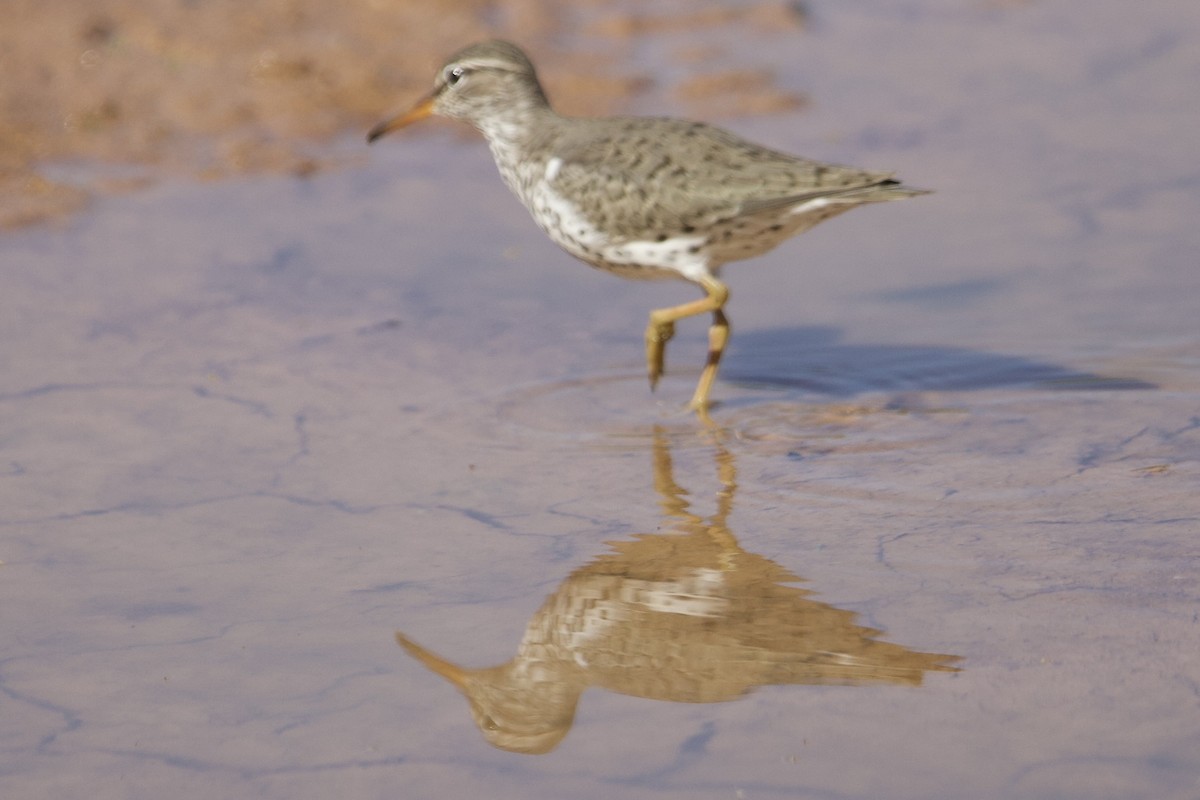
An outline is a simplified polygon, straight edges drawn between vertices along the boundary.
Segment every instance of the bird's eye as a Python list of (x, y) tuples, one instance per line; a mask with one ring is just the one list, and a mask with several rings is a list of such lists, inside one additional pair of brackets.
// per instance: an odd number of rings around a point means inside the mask
[(453, 67), (448, 73), (446, 78), (448, 85), (452, 86), (458, 84), (466, 75), (466, 69), (462, 67)]

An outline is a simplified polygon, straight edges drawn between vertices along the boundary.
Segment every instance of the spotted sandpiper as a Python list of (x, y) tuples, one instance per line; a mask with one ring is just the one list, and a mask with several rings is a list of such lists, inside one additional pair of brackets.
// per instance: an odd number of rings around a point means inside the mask
[(664, 349), (679, 319), (711, 312), (708, 357), (689, 407), (704, 415), (730, 329), (723, 309), (730, 293), (718, 275), (723, 264), (767, 253), (789, 237), (859, 205), (905, 198), (927, 192), (902, 185), (889, 174), (818, 162), (770, 150), (704, 123), (668, 118), (577, 118), (560, 115), (551, 108), (528, 55), (511, 43), (495, 40), (469, 46), (450, 57), (439, 71), (432, 91), (406, 112), (378, 124), (368, 133), (368, 142), (433, 114), (467, 121), (485, 135), (502, 178), (549, 237), (570, 254), (591, 265), (625, 277), (643, 279), (679, 278), (697, 284), (706, 295), (700, 300), (651, 311), (645, 337), (648, 374), (652, 390), (664, 371)]

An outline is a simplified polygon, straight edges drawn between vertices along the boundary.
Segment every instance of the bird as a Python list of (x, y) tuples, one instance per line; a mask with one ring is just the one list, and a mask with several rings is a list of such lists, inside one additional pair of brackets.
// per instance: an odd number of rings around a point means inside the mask
[(811, 590), (795, 585), (803, 579), (772, 559), (745, 549), (729, 526), (737, 488), (735, 454), (718, 441), (712, 453), (720, 482), (713, 514), (705, 518), (690, 507), (688, 490), (675, 481), (668, 431), (655, 427), (652, 453), (653, 484), (664, 516), (656, 531), (609, 542), (609, 550), (572, 571), (531, 617), (510, 661), (490, 667), (465, 667), (427, 649), (400, 631), (395, 639), (411, 657), (462, 691), (481, 734), (496, 748), (535, 755), (553, 750), (570, 732), (581, 696), (591, 687), (638, 698), (681, 703), (731, 702), (761, 687), (793, 685), (921, 685), (929, 673), (957, 673), (960, 656), (917, 651), (882, 639), (882, 631), (861, 624), (857, 613), (816, 600)]
[(652, 392), (665, 372), (665, 347), (681, 319), (710, 313), (707, 358), (688, 408), (706, 417), (713, 386), (731, 330), (725, 312), (730, 290), (719, 274), (724, 264), (765, 254), (792, 236), (859, 205), (908, 198), (929, 192), (904, 185), (891, 174), (811, 160), (763, 147), (708, 123), (668, 117), (576, 117), (559, 114), (551, 106), (529, 55), (511, 41), (491, 40), (469, 45), (450, 56), (437, 73), (432, 90), (404, 112), (381, 121), (367, 132), (368, 143), (434, 114), (469, 123), (485, 137), (503, 181), (529, 211), (540, 228), (567, 253), (592, 266), (631, 279), (683, 279), (702, 289), (701, 299), (651, 311), (645, 334), (646, 368)]

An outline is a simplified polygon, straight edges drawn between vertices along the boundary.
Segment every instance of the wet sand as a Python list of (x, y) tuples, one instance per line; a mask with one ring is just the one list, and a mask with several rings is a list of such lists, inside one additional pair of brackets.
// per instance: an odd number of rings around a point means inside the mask
[[(1197, 324), (1200, 181), (1192, 170), (1200, 12), (1180, 1), (1138, 8), (1107, 2), (817, 6), (807, 27), (785, 36), (737, 25), (720, 46), (811, 103), (791, 111), (723, 121), (746, 136), (816, 157), (892, 170), (936, 195), (845, 215), (752, 263), (730, 265), (732, 338), (710, 431), (681, 412), (704, 356), (703, 324), (681, 325), (656, 394), (645, 387), (640, 340), (647, 310), (694, 296), (688, 285), (627, 283), (574, 262), (548, 243), (501, 184), (482, 143), (435, 126), (366, 150), (359, 135), (331, 139), (321, 158), (362, 158), (337, 168), (200, 182), (158, 175), (142, 190), (106, 195), (54, 227), (28, 227), (1, 235), (0, 622), (9, 636), (0, 663), (0, 782), (11, 797), (497, 797), (1194, 798), (1200, 785), (1197, 530), (1200, 526), (1200, 366)], [(529, 657), (551, 676), (533, 686), (490, 680), (463, 693), (446, 677)], [(723, 32), (711, 26), (668, 32), (647, 29), (672, 47), (628, 56), (640, 73)], [(468, 701), (512, 685), (498, 713), (473, 714)], [(497, 734), (532, 725), (535, 756)], [(682, 94), (662, 93), (662, 111), (695, 114)], [(546, 699), (579, 693), (571, 714)], [(73, 182), (93, 167), (58, 164)]]

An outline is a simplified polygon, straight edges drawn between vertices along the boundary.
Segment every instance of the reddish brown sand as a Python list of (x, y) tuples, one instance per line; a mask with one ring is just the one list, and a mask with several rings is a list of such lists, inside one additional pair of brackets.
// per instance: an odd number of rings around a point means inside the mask
[[(440, 60), (467, 42), (495, 35), (517, 39), (536, 53), (551, 92), (566, 112), (608, 114), (635, 94), (656, 89), (674, 91), (712, 116), (781, 110), (797, 105), (798, 96), (776, 89), (769, 69), (704, 71), (703, 63), (715, 54), (712, 46), (681, 53), (697, 72), (676, 87), (656, 87), (655, 79), (624, 63), (623, 56), (638, 40), (672, 31), (736, 25), (758, 30), (797, 31), (801, 19), (782, 2), (657, 16), (617, 10), (595, 1), (574, 5), (569, 16), (550, 0), (430, 0), (426, 1), (218, 0), (198, 3), (181, 0), (9, 0), (5, 19), (21, 21), (0, 29), (0, 228), (52, 218), (80, 207), (92, 193), (142, 186), (164, 172), (215, 176), (264, 172), (310, 173), (338, 160), (325, 144), (339, 134), (363, 130), (387, 110), (424, 90)], [(81, 182), (48, 178), (45, 166), (80, 158), (136, 167)], [(583, 15), (593, 47), (587, 58), (560, 45), (565, 27)]]

